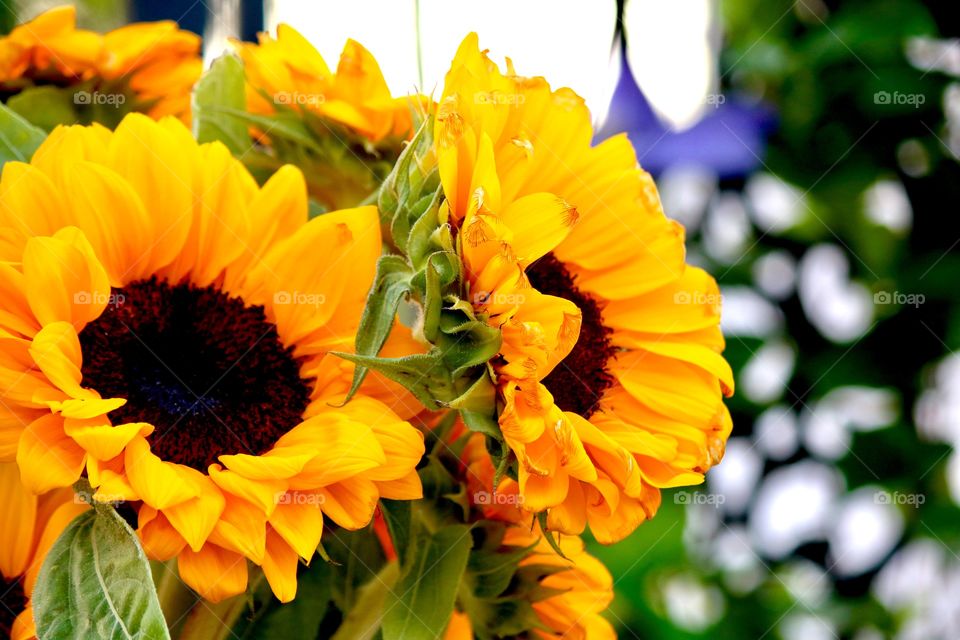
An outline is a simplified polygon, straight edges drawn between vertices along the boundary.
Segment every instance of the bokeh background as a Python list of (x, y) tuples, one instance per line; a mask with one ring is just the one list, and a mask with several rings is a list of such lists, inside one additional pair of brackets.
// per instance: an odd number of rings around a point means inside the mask
[[(509, 54), (522, 74), (547, 76), (555, 85), (570, 85), (587, 98), (601, 138), (626, 130), (636, 146), (641, 164), (656, 176), (667, 213), (686, 224), (690, 261), (706, 267), (721, 283), (728, 356), (739, 386), (731, 404), (736, 425), (723, 462), (700, 489), (667, 492), (659, 516), (615, 548), (593, 547), (615, 577), (617, 596), (609, 614), (624, 639), (960, 639), (960, 375), (960, 168), (960, 28), (954, 2), (906, 0), (534, 0), (310, 1), (173, 0), (152, 2), (78, 1), (83, 26), (104, 29), (133, 20), (173, 19), (205, 36), (208, 60), (222, 53), (227, 37), (248, 37), (281, 21), (293, 23), (332, 61), (348, 36), (363, 42), (379, 60), (393, 91), (435, 90), (460, 38), (474, 29), (497, 60)], [(28, 18), (54, 3), (1, 1), (0, 22)]]

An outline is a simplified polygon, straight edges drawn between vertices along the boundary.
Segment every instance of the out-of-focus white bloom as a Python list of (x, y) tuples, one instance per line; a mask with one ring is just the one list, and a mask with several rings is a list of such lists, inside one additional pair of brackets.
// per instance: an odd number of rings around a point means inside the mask
[(721, 292), (723, 303), (723, 312), (721, 318), (721, 328), (725, 336), (750, 337), (764, 338), (777, 333), (783, 328), (784, 319), (781, 310), (750, 287), (740, 286), (721, 287)]
[(801, 261), (799, 283), (799, 295), (804, 310), (811, 323), (826, 337), (837, 342), (849, 342), (863, 335), (868, 329), (873, 318), (873, 297), (866, 287), (849, 279), (849, 261), (844, 251), (835, 245), (822, 244), (810, 248)]
[(624, 27), (627, 39), (627, 58), (636, 81), (643, 90), (652, 107), (674, 128), (683, 129), (696, 123), (712, 102), (716, 104), (719, 81), (717, 58), (719, 34), (715, 27), (714, 13), (715, 3), (710, 0), (684, 0), (680, 2), (664, 2), (660, 0), (627, 0), (624, 11)]
[(775, 470), (767, 476), (761, 486), (749, 519), (749, 531), (756, 548), (769, 557), (784, 558), (798, 546), (808, 541), (825, 539), (829, 530), (830, 520), (836, 500), (843, 490), (845, 482), (835, 468), (810, 460), (806, 460)]
[(776, 460), (783, 460), (789, 458), (797, 451), (799, 442), (797, 415), (788, 407), (781, 404), (768, 409), (761, 414), (754, 423), (754, 441), (757, 449), (764, 452), (769, 458)]
[(767, 343), (753, 355), (740, 372), (739, 381), (739, 388), (748, 399), (759, 404), (765, 404), (779, 399), (783, 394), (794, 370), (796, 355), (794, 349), (786, 343), (778, 340), (774, 340)]
[(689, 235), (698, 228), (707, 208), (717, 189), (718, 178), (715, 173), (704, 167), (677, 165), (668, 168), (656, 179), (663, 208), (667, 215), (683, 224)]
[(763, 293), (776, 300), (784, 300), (792, 294), (796, 286), (797, 269), (796, 260), (786, 250), (772, 250), (757, 259), (752, 266), (754, 282)]
[(280, 22), (290, 23), (315, 45), (330, 65), (335, 65), (347, 37), (357, 40), (375, 56), (393, 93), (402, 95), (419, 89), (428, 94), (440, 95), (444, 76), (463, 37), (473, 31), (478, 33), (481, 44), (498, 63), (509, 55), (520, 74), (546, 77), (553, 87), (569, 86), (584, 97), (596, 121), (603, 120), (619, 76), (621, 58), (613, 46), (616, 21), (616, 3), (586, 3), (575, 0), (486, 0), (482, 4), (469, 0), (397, 0), (390, 2), (375, 0), (353, 0), (341, 3), (333, 11), (326, 3), (271, 0), (267, 9), (267, 28), (271, 30)]
[(829, 556), (828, 563), (832, 571), (841, 576), (855, 576), (863, 573), (879, 564), (890, 552), (902, 536), (904, 525), (903, 518), (897, 506), (885, 498), (887, 494), (879, 487), (862, 487), (845, 497), (833, 520), (834, 524), (829, 536)]
[(867, 218), (879, 225), (883, 226), (894, 232), (903, 232), (909, 230), (912, 224), (913, 215), (912, 206), (902, 183), (896, 180), (878, 180), (864, 194), (864, 207)]
[(756, 224), (763, 232), (780, 233), (797, 224), (803, 216), (805, 207), (804, 202), (805, 196), (800, 190), (777, 177), (766, 173), (757, 173), (750, 177), (745, 187), (745, 193), (749, 206), (749, 210)]

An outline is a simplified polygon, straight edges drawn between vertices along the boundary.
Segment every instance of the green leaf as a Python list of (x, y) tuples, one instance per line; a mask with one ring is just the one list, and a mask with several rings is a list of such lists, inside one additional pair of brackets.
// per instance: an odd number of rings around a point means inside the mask
[[(355, 345), (356, 353), (361, 356), (376, 356), (389, 336), (400, 301), (410, 292), (410, 270), (406, 261), (400, 256), (388, 255), (378, 259), (374, 285), (368, 295), (358, 328)], [(353, 381), (344, 403), (348, 402), (356, 392), (366, 375), (368, 367), (353, 359), (356, 364)]]
[(94, 638), (124, 640), (170, 639), (153, 584), (147, 559), (134, 533), (112, 507), (98, 505), (76, 518), (59, 537), (48, 554), (40, 571), (33, 597), (34, 613), (39, 638), (43, 640), (65, 638)]
[(417, 542), (412, 560), (405, 569), (398, 583), (388, 596), (386, 604), (387, 610), (383, 620), (383, 640), (433, 640), (442, 637), (452, 613), (457, 593), (464, 574), (473, 540), (468, 525), (450, 525), (431, 534), (425, 533)]
[(291, 602), (271, 607), (265, 614), (254, 622), (241, 637), (245, 640), (268, 640), (276, 638), (293, 638), (297, 637), (312, 638), (317, 637), (321, 622), (327, 610), (331, 595), (332, 570), (326, 562), (314, 561), (308, 569), (299, 573), (297, 583), (297, 597)]
[[(386, 564), (376, 575), (358, 590), (356, 603), (346, 614), (343, 622), (330, 640), (371, 640), (376, 637), (380, 630), (387, 604), (388, 595), (392, 590), (397, 580), (399, 573), (399, 565), (395, 561)], [(303, 637), (300, 635), (270, 636), (281, 638)]]
[(406, 500), (399, 500), (381, 499), (381, 511), (387, 524), (389, 532), (400, 561), (404, 563), (410, 551), (411, 529), (412, 523), (411, 502)]
[(209, 70), (204, 73), (197, 83), (192, 96), (192, 114), (194, 135), (200, 143), (216, 141), (223, 142), (234, 155), (241, 156), (248, 151), (251, 145), (247, 124), (241, 119), (224, 113), (224, 109), (244, 110), (246, 101), (244, 71), (241, 61), (235, 55), (224, 55), (214, 61)]
[(7, 107), (21, 115), (31, 123), (47, 131), (51, 130), (59, 124), (69, 124), (75, 122), (78, 118), (74, 102), (76, 88), (69, 90), (54, 86), (28, 87), (7, 100)]
[(0, 102), (0, 167), (8, 161), (14, 161), (29, 162), (33, 154), (47, 136), (43, 130), (31, 124), (20, 115)]
[(330, 353), (352, 362), (365, 369), (373, 369), (390, 379), (402, 385), (408, 390), (427, 408), (433, 410), (440, 409), (457, 395), (449, 372), (443, 362), (442, 353), (435, 350), (427, 354), (415, 354), (398, 358), (384, 358), (337, 352)]
[(213, 112), (233, 117), (255, 127), (268, 134), (273, 144), (277, 145), (281, 139), (295, 144), (316, 153), (323, 153), (312, 133), (297, 114), (291, 111), (283, 111), (270, 115), (249, 114), (241, 108), (219, 107)]

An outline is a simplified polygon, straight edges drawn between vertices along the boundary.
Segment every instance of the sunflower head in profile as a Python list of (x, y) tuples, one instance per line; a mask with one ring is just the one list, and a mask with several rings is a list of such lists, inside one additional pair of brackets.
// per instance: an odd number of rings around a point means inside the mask
[[(613, 578), (601, 562), (589, 554), (579, 536), (563, 536), (554, 548), (538, 524), (522, 509), (523, 497), (515, 480), (504, 477), (495, 485), (495, 470), (486, 451), (482, 435), (472, 434), (464, 447), (463, 463), (466, 467), (467, 492), (478, 519), (474, 526), (485, 532), (472, 558), (472, 567), (515, 565), (505, 592), (493, 594), (487, 586), (496, 582), (489, 571), (470, 583), (474, 586), (473, 597), (462, 598), (447, 628), (445, 640), (504, 637), (508, 629), (522, 627), (529, 629), (530, 638), (578, 638), (582, 640), (612, 640), (616, 635), (611, 625), (602, 614), (613, 600)], [(497, 606), (506, 601), (512, 603), (508, 609)]]
[(16, 640), (32, 640), (36, 636), (30, 600), (43, 561), (58, 536), (76, 516), (89, 508), (81, 501), (76, 499), (72, 490), (68, 488), (52, 491), (42, 496), (36, 496), (22, 485), (18, 468), (13, 462), (0, 462), (0, 513), (3, 525), (0, 529), (0, 630), (3, 636)]
[(207, 599), (218, 600), (245, 590), (249, 560), (260, 566), (280, 601), (294, 597), (298, 557), (310, 561), (320, 540), (324, 518), (351, 530), (369, 523), (379, 498), (412, 499), (422, 494), (415, 468), (423, 451), (423, 436), (389, 406), (396, 398), (386, 386), (374, 387), (345, 407), (334, 409), (349, 385), (350, 366), (327, 352), (350, 347), (381, 243), (375, 207), (328, 213), (307, 223), (306, 189), (300, 170), (286, 166), (261, 187), (221, 143), (197, 145), (182, 122), (170, 117), (157, 121), (132, 113), (112, 132), (98, 125), (57, 128), (27, 163), (7, 162), (0, 180), (0, 381), (0, 459), (16, 459), (26, 487), (37, 494), (72, 485), (84, 473), (102, 501), (130, 501), (136, 508), (140, 536), (149, 558), (177, 559), (181, 578)]
[[(732, 425), (723, 398), (734, 390), (731, 370), (722, 355), (719, 288), (709, 274), (685, 263), (684, 228), (664, 215), (653, 179), (639, 167), (634, 150), (624, 134), (594, 145), (590, 114), (579, 96), (569, 89), (552, 90), (544, 79), (517, 76), (508, 60), (505, 74), (478, 48), (476, 34), (463, 41), (447, 75), (430, 131), (419, 132), (410, 148), (416, 160), (398, 163), (399, 189), (388, 179), (381, 194), (381, 209), (394, 211), (391, 230), (406, 232), (396, 244), (417, 273), (409, 278), (409, 289), (423, 298), (423, 312), (413, 331), (431, 341), (432, 370), (444, 370), (455, 386), (464, 373), (484, 367), (492, 388), (479, 393), (480, 383), (455, 398), (439, 397), (432, 388), (420, 396), (430, 408), (458, 408), (471, 428), (506, 443), (501, 470), (517, 480), (526, 511), (545, 515), (547, 529), (577, 535), (589, 524), (595, 538), (608, 544), (622, 539), (659, 509), (660, 489), (703, 482), (704, 473), (721, 459)], [(421, 214), (393, 196), (410, 192), (433, 207)], [(395, 371), (409, 362), (380, 362), (373, 358), (362, 362), (383, 371)], [(496, 407), (494, 424), (474, 421), (484, 404)], [(411, 185), (438, 185), (431, 198), (423, 197)], [(444, 286), (431, 302), (430, 278)], [(478, 324), (497, 333), (496, 338), (482, 337)], [(464, 362), (461, 353), (477, 356)]]
[[(187, 122), (190, 117), (190, 91), (201, 73), (200, 38), (191, 32), (180, 30), (173, 21), (131, 24), (102, 35), (76, 27), (76, 9), (72, 6), (61, 6), (41, 14), (33, 20), (18, 26), (0, 40), (0, 96), (8, 106), (39, 126), (49, 129), (58, 124), (95, 121), (116, 125), (128, 111), (145, 112), (154, 119), (173, 114)], [(62, 107), (59, 111), (38, 109), (38, 105), (54, 102)], [(71, 119), (66, 123), (63, 108), (67, 109)]]
[[(299, 163), (307, 174), (311, 195), (326, 207), (354, 206), (374, 192), (393, 165), (405, 141), (412, 135), (418, 115), (424, 111), (425, 100), (418, 96), (393, 97), (378, 64), (370, 52), (355, 40), (347, 40), (336, 68), (332, 71), (317, 50), (291, 25), (279, 24), (275, 38), (267, 33), (259, 34), (258, 43), (233, 42), (243, 62), (247, 83), (247, 108), (254, 118), (261, 117), (256, 128), (259, 138), (273, 145), (273, 153), (281, 160)], [(284, 138), (291, 126), (301, 129), (310, 143), (304, 143), (304, 137)], [(286, 126), (270, 126), (276, 119), (282, 119)]]

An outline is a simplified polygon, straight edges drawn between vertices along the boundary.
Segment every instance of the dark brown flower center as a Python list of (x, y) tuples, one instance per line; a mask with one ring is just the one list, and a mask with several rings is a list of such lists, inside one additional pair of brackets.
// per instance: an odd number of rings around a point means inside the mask
[(152, 278), (115, 289), (103, 314), (81, 331), (83, 386), (97, 390), (104, 398), (126, 397), (128, 403), (109, 414), (113, 423), (148, 422), (156, 428), (149, 438), (152, 451), (161, 458), (203, 471), (222, 454), (262, 454), (299, 422), (309, 402), (310, 384), (299, 376), (300, 363), (280, 341), (275, 325), (267, 321), (262, 306), (248, 306), (239, 298), (231, 297), (215, 287), (198, 288), (188, 284), (172, 285)]
[(15, 619), (23, 610), (26, 604), (26, 598), (23, 589), (22, 583), (18, 578), (7, 582), (0, 574), (0, 637), (10, 637)]
[(586, 418), (594, 413), (603, 394), (615, 381), (607, 367), (609, 360), (617, 352), (610, 339), (612, 331), (602, 324), (602, 308), (595, 298), (577, 287), (575, 278), (551, 252), (526, 269), (526, 273), (533, 286), (542, 293), (563, 298), (573, 302), (582, 311), (582, 324), (577, 342), (565, 359), (542, 381), (553, 396), (558, 407), (565, 411), (574, 412)]

